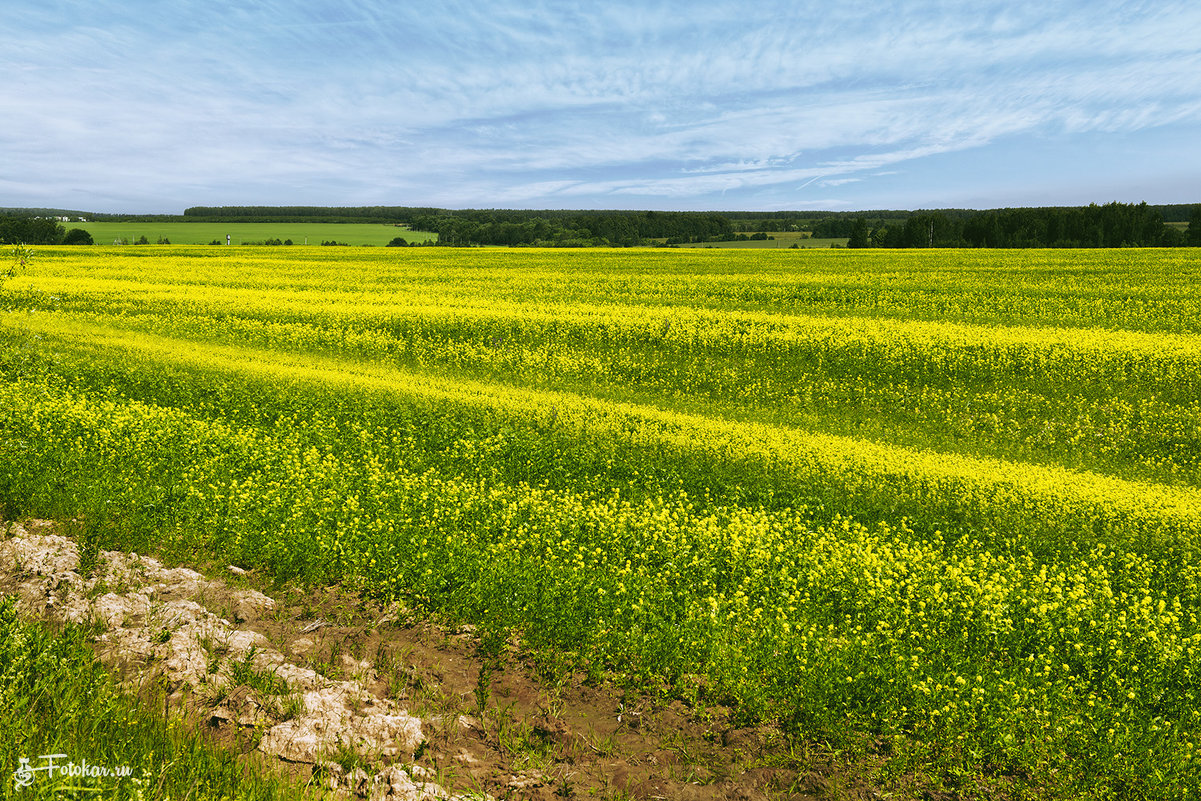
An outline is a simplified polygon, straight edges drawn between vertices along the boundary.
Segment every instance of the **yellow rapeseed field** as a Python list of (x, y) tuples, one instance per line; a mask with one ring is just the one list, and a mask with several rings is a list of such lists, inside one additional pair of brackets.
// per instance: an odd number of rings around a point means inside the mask
[(0, 388), (0, 503), (5, 514), (81, 516), (96, 544), (177, 554), (208, 552), (299, 582), (343, 582), (432, 614), (518, 635), (543, 661), (736, 708), (748, 719), (774, 719), (798, 736), (855, 745), (889, 743), (889, 770), (978, 777), (1023, 776), (1049, 796), (1185, 798), (1201, 784), (1201, 559), (1201, 256), (1189, 250), (896, 252), (234, 248), (44, 248), (33, 270), (8, 282), (0, 303), (4, 381)]

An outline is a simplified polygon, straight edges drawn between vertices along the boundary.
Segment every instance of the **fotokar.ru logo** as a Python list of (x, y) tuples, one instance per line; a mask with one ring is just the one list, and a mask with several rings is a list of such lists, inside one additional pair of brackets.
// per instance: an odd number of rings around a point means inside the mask
[(46, 778), (60, 777), (79, 778), (125, 778), (131, 775), (132, 769), (126, 766), (114, 768), (89, 764), (86, 759), (79, 763), (72, 761), (64, 763), (56, 760), (66, 760), (69, 756), (65, 754), (39, 755), (37, 758), (45, 763), (36, 767), (30, 766), (30, 759), (26, 757), (19, 758), (19, 766), (12, 776), (17, 788), (29, 787), (36, 780), (39, 772), (46, 772)]

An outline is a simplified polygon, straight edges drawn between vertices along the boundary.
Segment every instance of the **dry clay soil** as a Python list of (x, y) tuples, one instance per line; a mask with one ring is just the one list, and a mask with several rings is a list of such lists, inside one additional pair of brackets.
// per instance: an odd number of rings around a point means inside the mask
[(333, 586), (306, 591), (274, 587), (236, 566), (211, 566), (205, 574), (136, 554), (103, 551), (85, 566), (69, 524), (31, 520), (3, 525), (0, 547), (0, 594), (17, 596), (22, 614), (44, 621), (93, 624), (97, 657), (130, 689), (184, 719), (222, 746), (240, 750), (247, 761), (306, 786), (311, 794), (378, 799), (489, 798), (500, 799), (606, 798), (615, 799), (861, 799), (942, 796), (910, 786), (884, 789), (871, 778), (881, 760), (874, 755), (841, 756), (819, 746), (793, 744), (773, 726), (738, 727), (726, 707), (690, 708), (681, 701), (625, 692), (611, 683), (560, 671), (555, 681), (514, 643), (506, 643), (498, 656), (484, 658), (472, 627), (450, 629), (414, 619), (399, 606), (384, 607)]

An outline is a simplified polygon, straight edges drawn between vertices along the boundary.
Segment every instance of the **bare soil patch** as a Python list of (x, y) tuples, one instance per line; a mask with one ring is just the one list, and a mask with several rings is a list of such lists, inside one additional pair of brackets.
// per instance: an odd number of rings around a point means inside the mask
[(133, 691), (155, 697), (167, 713), (180, 712), (218, 741), (241, 750), (249, 759), (341, 797), (546, 799), (565, 798), (658, 799), (866, 799), (923, 795), (913, 787), (883, 787), (875, 777), (882, 758), (871, 754), (842, 755), (811, 745), (800, 747), (772, 725), (740, 727), (726, 707), (690, 708), (682, 702), (629, 693), (609, 682), (589, 683), (581, 673), (549, 677), (513, 642), (485, 659), (472, 627), (452, 629), (416, 619), (400, 606), (385, 607), (337, 587), (274, 591), (254, 574), (232, 566), (201, 573), (134, 554), (103, 552), (84, 558), (66, 526), (37, 520), (11, 524), (0, 544), (0, 593), (19, 597), (23, 613), (50, 621), (94, 624), (96, 653)]

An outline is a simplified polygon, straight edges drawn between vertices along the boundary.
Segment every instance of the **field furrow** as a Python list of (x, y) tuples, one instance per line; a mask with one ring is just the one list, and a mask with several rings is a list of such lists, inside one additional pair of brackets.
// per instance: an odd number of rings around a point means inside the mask
[(890, 743), (896, 768), (1031, 777), (1051, 794), (1171, 797), (1201, 781), (1201, 624), (1201, 303), (1196, 288), (1197, 258), (1170, 251), (855, 254), (465, 251), (422, 254), (165, 248), (132, 255), (118, 249), (49, 253), (41, 273), (11, 281), (0, 311), (0, 502), (6, 515), (83, 516), (89, 535), (109, 548), (217, 555), (301, 583), (339, 582), (450, 619), (521, 636), (527, 646), (567, 664), (778, 720), (799, 737)]

